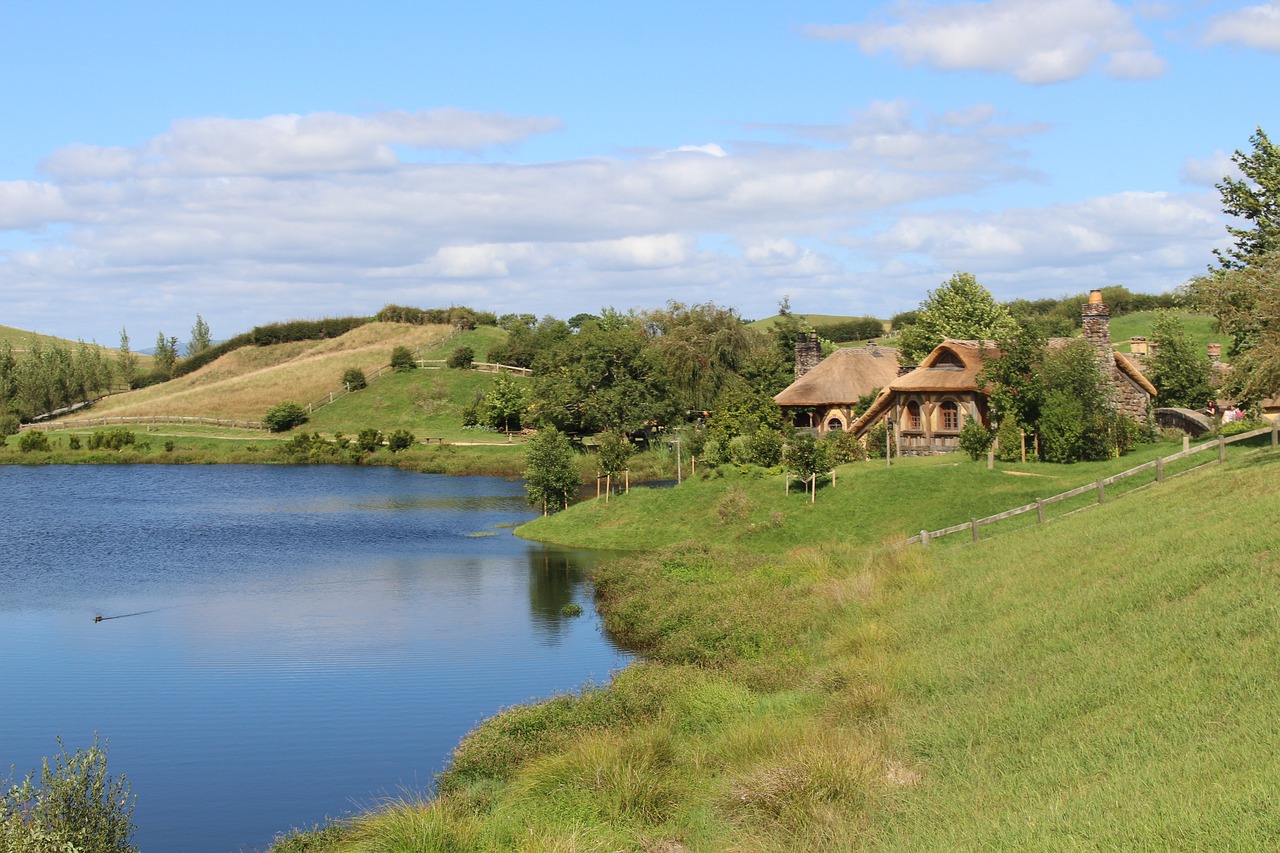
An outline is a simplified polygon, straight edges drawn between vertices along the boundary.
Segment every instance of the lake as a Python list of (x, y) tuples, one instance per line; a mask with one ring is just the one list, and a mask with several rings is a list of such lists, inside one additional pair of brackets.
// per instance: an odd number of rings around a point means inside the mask
[[(145, 853), (222, 853), (266, 848), (277, 833), (323, 821), (407, 792), (425, 792), (463, 734), (502, 707), (604, 681), (630, 659), (602, 630), (583, 577), (593, 555), (550, 548), (516, 539), (508, 528), (531, 517), (521, 484), (494, 478), (430, 476), (377, 467), (193, 466), (0, 466), (0, 777), (14, 764), (19, 777), (57, 751), (57, 735), (72, 749), (89, 744), (95, 731), (109, 741), (109, 770), (127, 777), (137, 800), (135, 841)], [(579, 618), (561, 613), (567, 602), (584, 607)]]

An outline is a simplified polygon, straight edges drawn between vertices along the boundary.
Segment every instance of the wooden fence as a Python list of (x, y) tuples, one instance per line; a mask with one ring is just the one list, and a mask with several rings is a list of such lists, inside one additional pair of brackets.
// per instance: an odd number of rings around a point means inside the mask
[(130, 424), (157, 425), (170, 424), (211, 426), (244, 429), (266, 429), (266, 425), (260, 421), (179, 416), (120, 416), (90, 418), (22, 425), (23, 430), (34, 429), (48, 432), (50, 431), (88, 427)]
[(1224, 461), (1227, 444), (1270, 434), (1272, 449), (1280, 445), (1280, 420), (1270, 426), (1228, 437), (1220, 437), (1166, 457), (1160, 457), (1136, 467), (1056, 495), (1032, 503), (983, 518), (974, 518), (970, 521), (933, 531), (922, 530), (918, 535), (910, 537), (901, 544), (928, 544), (932, 539), (969, 530), (973, 541), (980, 541), (980, 527), (1031, 512), (1037, 512), (1037, 523), (1045, 522), (1045, 507), (1095, 491), (1098, 504), (1106, 501), (1105, 487), (1154, 469), (1154, 482), (1163, 482), (1165, 465), (1209, 451), (1217, 450), (1213, 459), (1191, 467), (1188, 471)]

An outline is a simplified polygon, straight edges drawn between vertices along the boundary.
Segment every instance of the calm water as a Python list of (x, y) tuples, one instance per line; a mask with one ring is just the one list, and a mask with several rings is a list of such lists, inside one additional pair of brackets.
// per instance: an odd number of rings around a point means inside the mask
[[(88, 744), (95, 730), (110, 740), (109, 767), (127, 776), (137, 797), (135, 840), (146, 853), (225, 853), (266, 847), (276, 833), (355, 810), (389, 795), (426, 790), (464, 732), (502, 707), (604, 679), (628, 660), (601, 631), (580, 573), (589, 555), (553, 550), (519, 540), (504, 526), (529, 518), (521, 484), (490, 478), (434, 478), (377, 467), (149, 466), (0, 467), (0, 777), (12, 763), (21, 775), (55, 750), (59, 734), (70, 748)], [(584, 606), (584, 616), (566, 619), (560, 609), (571, 601)]]

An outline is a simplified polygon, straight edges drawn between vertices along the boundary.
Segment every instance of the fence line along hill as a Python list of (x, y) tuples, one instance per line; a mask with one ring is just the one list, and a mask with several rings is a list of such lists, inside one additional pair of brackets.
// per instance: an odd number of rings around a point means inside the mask
[(449, 325), (417, 325), (371, 322), (335, 338), (260, 346), (244, 346), (185, 376), (158, 385), (104, 398), (92, 408), (92, 417), (115, 417), (178, 416), (248, 420), (260, 420), (268, 408), (288, 399), (305, 404), (340, 388), (342, 373), (353, 366), (370, 374), (388, 363), (392, 348), (403, 345), (414, 351), (438, 345), (455, 332)]

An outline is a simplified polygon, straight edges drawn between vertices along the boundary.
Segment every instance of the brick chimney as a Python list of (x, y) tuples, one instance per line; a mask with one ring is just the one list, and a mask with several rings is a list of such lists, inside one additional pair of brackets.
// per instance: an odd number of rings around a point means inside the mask
[(1109, 322), (1109, 309), (1103, 301), (1101, 291), (1096, 289), (1090, 292), (1088, 300), (1082, 307), (1082, 326), (1084, 339), (1094, 347), (1104, 370), (1104, 374), (1109, 376), (1115, 365), (1114, 352), (1111, 345)]
[(1221, 343), (1207, 343), (1207, 355), (1211, 364), (1219, 364), (1221, 361)]
[(795, 379), (799, 379), (815, 367), (822, 359), (821, 347), (816, 332), (799, 333), (795, 346)]

